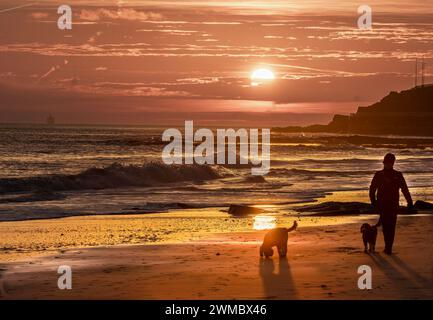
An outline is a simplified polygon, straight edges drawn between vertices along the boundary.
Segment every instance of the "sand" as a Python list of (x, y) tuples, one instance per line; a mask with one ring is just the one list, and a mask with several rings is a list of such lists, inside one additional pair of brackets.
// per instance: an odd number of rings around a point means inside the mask
[(164, 213), (127, 215), (97, 215), (35, 220), (13, 221), (0, 222), (0, 261), (9, 262), (22, 260), (42, 255), (54, 254), (68, 249), (125, 244), (172, 244), (187, 243), (199, 239), (206, 239), (210, 234), (221, 233), (248, 232), (258, 228), (272, 228), (276, 226), (292, 225), (295, 219), (304, 226), (329, 225), (351, 222), (359, 219), (355, 217), (298, 217), (298, 215), (261, 215), (245, 218), (238, 218), (231, 216), (220, 208), (176, 210)]
[[(433, 216), (399, 217), (394, 256), (388, 256), (382, 253), (383, 239), (380, 233), (377, 248), (379, 253), (369, 255), (363, 252), (360, 231), (360, 222), (326, 226), (300, 226), (298, 230), (289, 236), (288, 259), (263, 259), (258, 257), (258, 249), (265, 231), (208, 234), (205, 238), (186, 243), (146, 245), (120, 245), (79, 249), (73, 248), (42, 256), (30, 257), (25, 260), (5, 263), (1, 265), (0, 291), (3, 299), (242, 299), (433, 299), (433, 253), (431, 239), (433, 231)], [(72, 266), (72, 290), (58, 290), (57, 285), (57, 268), (61, 265)], [(373, 290), (359, 290), (357, 284), (359, 276), (357, 272), (359, 265), (369, 265), (373, 272)]]

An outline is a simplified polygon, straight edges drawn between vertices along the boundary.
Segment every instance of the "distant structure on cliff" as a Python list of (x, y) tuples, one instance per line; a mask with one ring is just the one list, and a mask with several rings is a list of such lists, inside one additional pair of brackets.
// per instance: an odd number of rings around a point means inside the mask
[(318, 132), (341, 133), (364, 134), (384, 134), (407, 135), (433, 136), (433, 84), (424, 84), (411, 89), (399, 92), (391, 92), (380, 101), (369, 106), (365, 107), (359, 107), (356, 113), (349, 115), (335, 115), (332, 121), (327, 125), (314, 125), (306, 127), (294, 127), (276, 128), (272, 131), (297, 132)]
[(50, 114), (47, 118), (46, 120), (46, 124), (50, 126), (56, 125), (55, 124), (55, 118)]
[[(425, 70), (426, 64), (423, 57), (421, 60), (421, 87), (424, 87), (425, 83), (424, 84), (425, 78)], [(413, 87), (417, 88), (418, 86), (418, 58), (416, 58), (415, 61), (415, 74), (414, 72), (415, 86)]]

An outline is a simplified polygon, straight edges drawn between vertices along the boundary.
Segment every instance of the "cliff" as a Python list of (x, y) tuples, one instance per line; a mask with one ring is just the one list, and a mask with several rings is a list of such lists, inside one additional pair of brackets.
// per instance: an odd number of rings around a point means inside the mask
[(318, 132), (341, 133), (368, 134), (384, 134), (433, 136), (433, 85), (427, 85), (399, 92), (392, 92), (378, 102), (366, 107), (359, 107), (356, 113), (349, 116), (343, 115), (335, 115), (332, 121), (327, 125), (314, 125), (306, 127), (295, 127), (275, 128), (275, 131), (296, 132)]

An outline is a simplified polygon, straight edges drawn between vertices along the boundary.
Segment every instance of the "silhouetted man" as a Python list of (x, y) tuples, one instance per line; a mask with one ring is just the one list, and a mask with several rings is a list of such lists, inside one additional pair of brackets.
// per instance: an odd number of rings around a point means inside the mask
[[(384, 252), (387, 254), (392, 254), (392, 248), (395, 234), (395, 230), (399, 208), (399, 190), (401, 189), (409, 208), (413, 208), (413, 202), (405, 180), (402, 173), (393, 169), (396, 158), (394, 154), (388, 153), (384, 158), (383, 162), (384, 166), (383, 170), (376, 172), (370, 186), (370, 199), (373, 206), (379, 211), (380, 217), (378, 225), (382, 224), (385, 246)], [(377, 200), (376, 197), (376, 190), (377, 192)]]

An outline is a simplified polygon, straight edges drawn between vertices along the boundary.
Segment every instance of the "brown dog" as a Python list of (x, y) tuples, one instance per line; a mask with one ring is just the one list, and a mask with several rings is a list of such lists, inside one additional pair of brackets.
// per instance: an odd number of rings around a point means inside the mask
[(263, 256), (267, 258), (273, 256), (273, 251), (272, 247), (276, 246), (280, 257), (285, 257), (287, 253), (288, 232), (294, 231), (297, 227), (297, 223), (296, 220), (291, 228), (275, 228), (271, 230), (266, 233), (264, 238), (263, 243), (260, 247), (260, 256), (263, 257)]
[(377, 236), (377, 228), (376, 226), (372, 226), (368, 223), (364, 223), (361, 227), (362, 239), (363, 239), (364, 247), (364, 252), (375, 252), (375, 247)]

